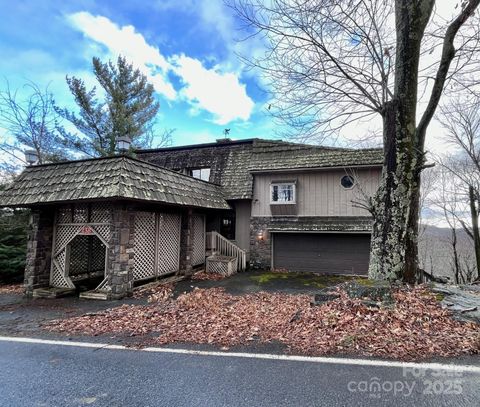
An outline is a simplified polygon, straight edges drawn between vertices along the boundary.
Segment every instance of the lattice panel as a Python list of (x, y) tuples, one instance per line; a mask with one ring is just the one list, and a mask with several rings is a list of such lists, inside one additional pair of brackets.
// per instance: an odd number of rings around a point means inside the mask
[(112, 220), (112, 210), (111, 206), (107, 203), (96, 203), (91, 205), (90, 214), (90, 223), (110, 223)]
[(156, 230), (156, 224), (155, 213), (151, 212), (137, 212), (135, 218), (135, 236), (134, 240), (135, 250), (134, 265), (133, 274), (134, 280), (138, 280), (150, 278), (155, 276), (155, 252)]
[(69, 278), (65, 276), (65, 272), (66, 250), (64, 249), (53, 259), (51, 272), (50, 277), (50, 285), (53, 287), (58, 287), (75, 288), (75, 287)]
[(208, 260), (207, 273), (226, 275), (228, 274), (228, 263), (209, 261)]
[(60, 250), (64, 249), (67, 244), (77, 235), (81, 228), (76, 225), (66, 225), (58, 226), (57, 224), (55, 235), (55, 248), (54, 253), (58, 253)]
[(70, 205), (66, 206), (64, 206), (60, 207), (57, 211), (57, 223), (72, 223), (72, 209)]
[[(59, 207), (57, 210), (55, 230), (55, 246), (54, 244), (50, 281), (51, 286), (58, 287), (68, 287), (75, 288), (72, 280), (104, 275), (105, 271), (106, 250), (105, 246), (109, 247), (111, 235), (112, 209), (111, 205), (107, 203), (95, 203), (90, 205), (86, 204), (78, 204)], [(78, 235), (84, 227), (90, 227), (99, 235)], [(101, 286), (108, 289), (108, 284), (104, 281)], [(94, 222), (94, 226), (89, 224)]]
[(181, 219), (180, 215), (168, 214), (158, 214), (159, 218), (158, 239), (157, 243), (158, 247), (158, 255), (157, 259), (158, 263), (158, 274), (161, 275), (178, 271), (179, 267), (180, 249), (180, 241)]
[(89, 221), (88, 216), (88, 205), (86, 204), (77, 204), (74, 206), (73, 213), (73, 223), (86, 223)]
[(205, 220), (204, 216), (200, 215), (193, 215), (193, 244), (192, 265), (195, 266), (205, 263)]
[(95, 236), (91, 236), (91, 241), (90, 264), (90, 268), (89, 272), (95, 272), (97, 275), (100, 271), (104, 272), (105, 268), (106, 250), (105, 245), (101, 242), (99, 238)]
[(89, 259), (89, 244), (90, 246), (89, 237), (91, 236), (83, 236), (77, 235), (69, 244), (69, 248), (70, 252), (69, 257), (68, 276), (72, 278), (78, 275), (84, 274), (88, 273)]
[(236, 259), (232, 257), (229, 261), (223, 260), (218, 260), (213, 257), (207, 258), (206, 272), (209, 273), (220, 274), (225, 276), (229, 276), (236, 273)]
[(77, 280), (104, 274), (105, 266), (106, 247), (97, 236), (92, 235), (88, 236), (84, 235), (78, 235), (68, 245), (69, 250), (68, 275), (72, 280)]
[(96, 225), (91, 227), (104, 239), (105, 243), (107, 243), (107, 248), (109, 245), (111, 234), (111, 226), (109, 225)]

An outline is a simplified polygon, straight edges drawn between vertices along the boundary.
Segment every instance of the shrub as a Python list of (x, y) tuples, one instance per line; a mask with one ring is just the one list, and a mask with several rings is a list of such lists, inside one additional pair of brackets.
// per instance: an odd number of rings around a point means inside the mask
[(23, 277), (26, 256), (27, 234), (27, 230), (29, 215), (29, 210), (10, 210), (0, 210), (0, 282), (7, 283), (21, 281)]

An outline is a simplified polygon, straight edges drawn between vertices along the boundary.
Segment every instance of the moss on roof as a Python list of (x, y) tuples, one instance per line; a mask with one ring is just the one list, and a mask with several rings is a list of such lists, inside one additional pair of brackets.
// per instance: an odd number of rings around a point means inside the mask
[(335, 148), (275, 141), (258, 140), (253, 144), (251, 168), (251, 171), (284, 170), (289, 169), (303, 169), (337, 167), (344, 167), (381, 165), (383, 161), (383, 153), (382, 149), (361, 149)]
[(155, 162), (155, 157), (161, 157), (168, 152), (168, 158), (163, 165), (172, 167), (176, 165), (175, 157), (181, 157), (181, 166), (188, 166), (192, 158), (184, 150), (222, 147), (222, 156), (217, 159), (215, 180), (220, 186), (204, 182), (145, 161), (124, 157), (114, 157), (84, 160), (28, 167), (6, 190), (0, 193), (0, 206), (28, 206), (41, 203), (70, 201), (90, 199), (114, 199), (119, 198), (158, 202), (177, 205), (221, 209), (230, 208), (224, 199), (251, 199), (253, 194), (253, 173), (258, 172), (322, 169), (322, 168), (366, 166), (380, 166), (383, 161), (383, 153), (381, 149), (354, 149), (325, 147), (274, 140), (251, 139), (223, 143), (181, 147), (139, 152), (139, 156)]

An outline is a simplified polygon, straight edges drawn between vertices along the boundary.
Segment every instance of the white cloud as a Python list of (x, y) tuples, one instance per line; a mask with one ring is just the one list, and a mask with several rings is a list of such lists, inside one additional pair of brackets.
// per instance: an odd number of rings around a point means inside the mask
[[(148, 44), (143, 35), (137, 32), (133, 26), (129, 25), (120, 27), (106, 17), (93, 15), (87, 12), (77, 12), (67, 17), (73, 27), (82, 32), (87, 38), (106, 47), (112, 56), (123, 55), (141, 69), (147, 76), (149, 82), (153, 84), (157, 92), (170, 100), (174, 100), (180, 97), (191, 105), (190, 114), (197, 114), (201, 111), (206, 111), (212, 114), (215, 123), (223, 125), (235, 120), (248, 120), (254, 108), (254, 102), (247, 94), (245, 85), (240, 82), (239, 73), (227, 72), (223, 71), (220, 66), (209, 69), (205, 68), (200, 60), (184, 55), (163, 56), (158, 47)], [(177, 92), (168, 78), (169, 71), (180, 77), (183, 87)], [(226, 32), (226, 25), (222, 30)]]
[(79, 12), (70, 15), (67, 17), (75, 29), (79, 30), (88, 38), (96, 42), (104, 45), (114, 56), (122, 55), (141, 69), (147, 76), (149, 80), (154, 86), (157, 92), (171, 100), (175, 99), (176, 95), (175, 89), (168, 80), (167, 75), (169, 68), (169, 64), (165, 57), (161, 54), (158, 48), (148, 44), (143, 36), (131, 25), (120, 27), (107, 18), (102, 16), (94, 16), (87, 12)]
[(245, 85), (241, 84), (236, 74), (219, 72), (218, 68), (206, 69), (199, 60), (182, 55), (172, 59), (175, 73), (182, 78), (183, 83), (185, 85), (181, 92), (184, 97), (192, 104), (194, 108), (200, 108), (211, 112), (214, 116), (215, 123), (222, 125), (226, 124), (236, 119), (248, 120), (253, 109), (254, 103), (247, 94)]

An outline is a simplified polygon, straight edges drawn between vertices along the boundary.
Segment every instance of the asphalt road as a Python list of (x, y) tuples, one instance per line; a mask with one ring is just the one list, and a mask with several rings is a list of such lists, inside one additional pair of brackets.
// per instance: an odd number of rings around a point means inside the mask
[(246, 406), (250, 407), (269, 406), (397, 406), (480, 406), (480, 372), (457, 372), (419, 369), (405, 371), (401, 367), (368, 366), (230, 357), (156, 353), (133, 350), (114, 350), (0, 341), (0, 406), (7, 406), (170, 406)]

